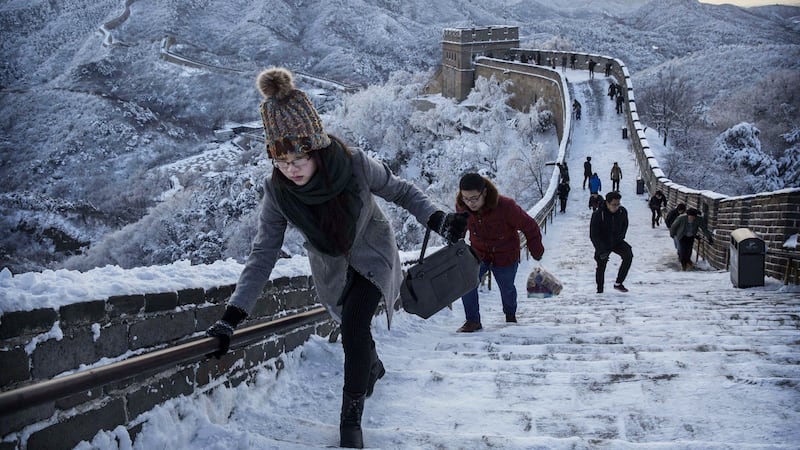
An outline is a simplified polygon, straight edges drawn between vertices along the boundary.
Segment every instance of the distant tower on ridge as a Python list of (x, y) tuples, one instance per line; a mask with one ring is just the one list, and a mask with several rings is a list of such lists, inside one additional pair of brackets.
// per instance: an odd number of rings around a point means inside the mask
[(442, 48), (443, 55), (442, 66), (442, 95), (460, 101), (467, 97), (474, 84), (474, 59), (478, 56), (485, 56), (505, 59), (509, 57), (511, 48), (519, 48), (519, 27), (513, 26), (504, 27), (500, 26), (472, 28), (446, 28), (443, 33)]

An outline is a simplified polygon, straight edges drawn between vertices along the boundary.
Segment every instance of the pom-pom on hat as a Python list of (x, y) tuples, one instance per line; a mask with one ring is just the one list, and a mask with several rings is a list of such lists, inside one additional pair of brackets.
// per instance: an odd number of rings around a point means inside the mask
[(300, 155), (326, 147), (331, 143), (330, 138), (324, 130), (318, 113), (304, 92), (295, 88), (292, 73), (286, 68), (271, 68), (263, 71), (258, 75), (256, 82), (257, 87), (264, 98), (259, 107), (264, 128), (266, 149), (270, 158), (277, 159), (283, 158), (290, 154)]

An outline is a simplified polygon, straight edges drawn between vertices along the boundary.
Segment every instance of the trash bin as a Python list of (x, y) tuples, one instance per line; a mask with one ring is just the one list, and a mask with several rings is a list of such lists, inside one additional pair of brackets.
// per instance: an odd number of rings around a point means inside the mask
[(738, 228), (731, 232), (730, 239), (730, 276), (734, 287), (740, 288), (744, 288), (756, 286), (764, 286), (765, 266), (765, 257), (766, 249), (764, 241), (748, 228)]
[(628, 131), (627, 127), (622, 127), (622, 139), (627, 139), (628, 137)]
[(637, 177), (636, 182), (636, 195), (640, 195), (644, 194), (644, 181), (641, 177)]

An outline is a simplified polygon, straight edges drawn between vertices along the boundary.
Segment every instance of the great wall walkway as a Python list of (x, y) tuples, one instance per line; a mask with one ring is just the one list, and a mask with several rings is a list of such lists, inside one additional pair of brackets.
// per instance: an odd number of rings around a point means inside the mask
[[(545, 300), (525, 297), (525, 277), (539, 263), (523, 259), (515, 282), (520, 293), (517, 325), (504, 323), (497, 290), (481, 289), (483, 331), (470, 334), (455, 333), (464, 316), (459, 302), (426, 321), (398, 311), (389, 332), (383, 315), (374, 321), (375, 340), (388, 372), (366, 404), (363, 423), (365, 444), (370, 448), (481, 449), (640, 449), (797, 449), (800, 442), (800, 295), (782, 292), (780, 282), (768, 279), (765, 288), (733, 289), (728, 272), (713, 269), (701, 259), (693, 272), (678, 272), (674, 248), (664, 227), (652, 228), (645, 195), (635, 195), (636, 168), (627, 143), (619, 137), (624, 118), (615, 114), (603, 77), (589, 82), (582, 73), (568, 71), (576, 98), (583, 104), (583, 120), (576, 122), (568, 161), (572, 177), (569, 207), (548, 224), (542, 265), (559, 276), (565, 287), (560, 296)], [(321, 448), (337, 445), (342, 358), (340, 345), (314, 335), (302, 348), (283, 357), (285, 367), (277, 374), (266, 370), (255, 385), (220, 389), (210, 398), (173, 400), (147, 414), (136, 444), (175, 448), (256, 449), (298, 449)], [(592, 248), (588, 235), (587, 191), (581, 189), (582, 162), (590, 156), (605, 185), (612, 162), (618, 161), (623, 169), (622, 202), (631, 216), (628, 237), (635, 255), (625, 294), (610, 289), (620, 260), (614, 255), (608, 268), (606, 294), (595, 294)]]

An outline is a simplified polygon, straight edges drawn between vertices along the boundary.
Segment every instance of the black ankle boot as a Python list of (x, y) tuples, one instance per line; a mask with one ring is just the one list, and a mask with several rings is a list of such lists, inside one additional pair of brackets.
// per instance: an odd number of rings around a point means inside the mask
[(386, 372), (382, 362), (379, 358), (375, 350), (373, 349), (372, 365), (370, 370), (369, 381), (366, 393), (366, 397), (370, 397), (373, 393), (374, 387), (378, 379), (382, 378)]
[(340, 447), (349, 448), (363, 448), (363, 440), (361, 424), (361, 419), (366, 395), (343, 391), (343, 397), (340, 421)]

